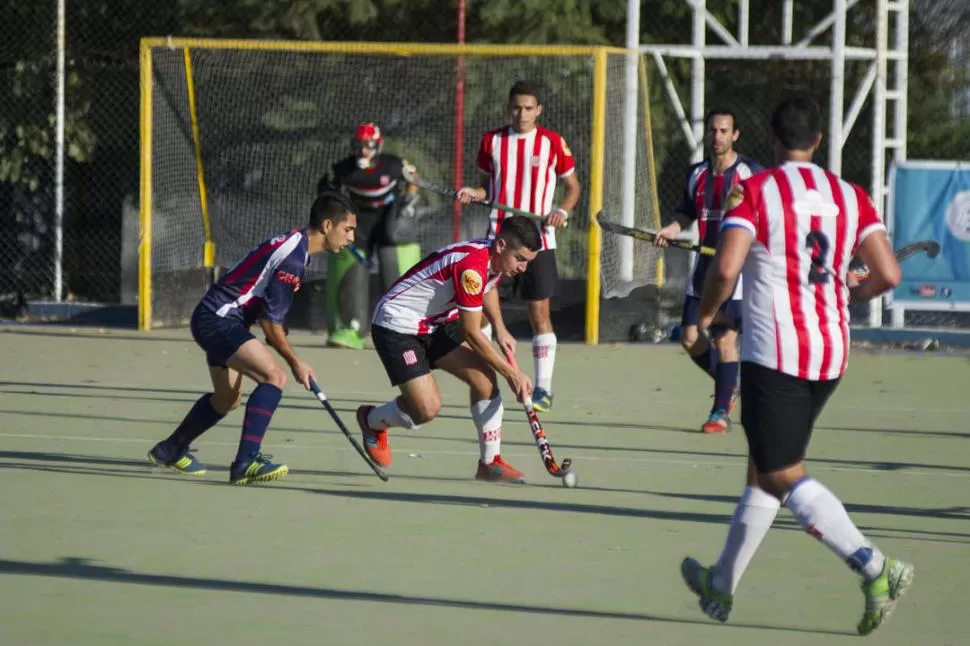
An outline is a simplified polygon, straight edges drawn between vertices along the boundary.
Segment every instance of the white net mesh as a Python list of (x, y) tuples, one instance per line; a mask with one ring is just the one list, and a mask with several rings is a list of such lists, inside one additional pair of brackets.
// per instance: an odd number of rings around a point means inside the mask
[[(321, 176), (349, 152), (350, 135), (361, 121), (378, 122), (385, 137), (384, 151), (405, 157), (430, 182), (452, 186), (460, 153), (462, 184), (479, 182), (475, 159), (481, 135), (505, 122), (508, 87), (521, 78), (538, 81), (544, 88), (542, 124), (563, 134), (575, 155), (583, 196), (570, 227), (557, 234), (559, 272), (562, 279), (584, 279), (587, 274), (587, 235), (592, 129), (594, 59), (591, 53), (567, 55), (552, 47), (537, 55), (466, 55), (463, 60), (464, 78), (463, 145), (456, 146), (457, 55), (418, 53), (404, 45), (390, 53), (342, 52), (265, 50), (266, 43), (252, 42), (232, 48), (189, 47), (208, 210), (218, 266), (231, 266), (254, 244), (281, 231), (304, 223)], [(152, 52), (153, 326), (183, 324), (205, 286), (203, 219), (190, 114), (184, 47), (153, 47)], [(623, 112), (626, 56), (610, 53), (606, 83), (606, 138), (604, 149), (604, 210), (612, 220), (620, 220), (624, 157)], [(620, 262), (619, 241), (605, 235), (602, 268), (603, 298), (623, 297), (637, 287), (656, 284), (658, 264), (652, 247), (639, 242), (629, 248), (625, 274)], [(454, 240), (453, 201), (424, 191), (416, 233), (424, 253)], [(640, 99), (637, 107), (635, 224), (653, 227), (653, 162), (647, 150), (645, 103)], [(468, 206), (462, 211), (461, 238), (485, 235), (487, 210)], [(323, 277), (327, 263), (319, 256), (311, 262), (308, 281)]]

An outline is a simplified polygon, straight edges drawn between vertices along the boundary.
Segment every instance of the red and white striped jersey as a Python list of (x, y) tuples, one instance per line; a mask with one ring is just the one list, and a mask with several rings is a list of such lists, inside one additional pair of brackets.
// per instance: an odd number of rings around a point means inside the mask
[[(489, 131), (482, 138), (477, 160), (479, 171), (489, 176), (488, 199), (498, 203), (544, 216), (552, 210), (557, 177), (567, 177), (575, 171), (575, 161), (571, 151), (562, 136), (551, 130), (536, 126), (532, 131), (522, 134), (515, 133), (510, 126)], [(490, 215), (489, 239), (494, 237), (506, 213), (494, 208)], [(543, 227), (542, 233), (543, 249), (552, 249), (556, 247), (554, 227)]]
[(742, 359), (806, 380), (819, 381), (840, 378), (845, 372), (849, 351), (849, 291), (845, 282), (850, 260), (868, 234), (886, 230), (865, 190), (812, 163), (790, 162), (757, 174), (738, 185), (728, 200), (733, 207), (722, 221), (721, 230), (741, 226), (755, 237), (744, 266)]
[(459, 309), (474, 311), (483, 309), (483, 296), (498, 283), (503, 274), (491, 271), (490, 260), (492, 240), (472, 240), (449, 245), (430, 254), (401, 276), (388, 290), (376, 305), (372, 323), (404, 334), (426, 335), (431, 333), (440, 326), (459, 317)]

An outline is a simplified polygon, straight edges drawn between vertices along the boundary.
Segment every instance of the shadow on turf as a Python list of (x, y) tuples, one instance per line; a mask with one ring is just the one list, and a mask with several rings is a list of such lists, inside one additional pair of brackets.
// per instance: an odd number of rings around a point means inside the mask
[[(0, 391), (12, 395), (73, 398), (82, 397), (100, 397), (111, 400), (121, 400), (181, 403), (187, 406), (194, 404), (200, 394), (200, 390), (153, 387), (115, 386), (86, 383), (56, 383), (13, 381), (1, 381), (0, 388), (6, 387), (37, 390), (26, 390), (4, 389)], [(552, 418), (548, 425), (555, 426), (571, 426), (625, 429), (637, 429), (696, 434), (696, 427), (678, 427), (618, 422), (571, 420)], [(815, 431), (852, 432), (925, 437), (943, 439), (953, 439), (970, 438), (970, 434), (955, 432), (944, 432), (913, 429), (882, 429), (851, 427), (820, 426)], [(334, 406), (338, 412), (351, 416), (356, 412), (355, 404), (366, 401), (367, 397), (357, 398), (337, 398), (330, 398), (330, 402), (351, 404), (350, 408)], [(466, 405), (444, 403), (442, 408), (458, 410), (459, 414), (443, 414), (438, 418), (464, 421), (468, 420)], [(306, 403), (281, 402), (280, 409), (303, 410), (318, 409), (309, 399)], [(81, 395), (72, 393), (54, 392), (50, 389), (61, 389), (103, 392), (105, 394), (91, 394)], [(187, 397), (158, 396), (161, 394), (182, 395)], [(615, 450), (637, 450), (619, 446)], [(308, 432), (312, 431), (292, 429), (296, 432)], [(427, 439), (450, 439), (429, 437)]]
[[(99, 564), (88, 559), (73, 557), (65, 557), (54, 563), (46, 563), (0, 559), (0, 574), (76, 579), (135, 585), (151, 585), (167, 587), (280, 595), (307, 598), (331, 599), (372, 603), (383, 603), (530, 614), (671, 623), (708, 626), (717, 625), (708, 620), (695, 620), (638, 613), (527, 604), (441, 598), (332, 588), (210, 578), (143, 573)], [(836, 635), (855, 635), (847, 631), (760, 624), (727, 623), (724, 628), (742, 628)]]
[[(488, 508), (535, 509), (543, 511), (636, 517), (687, 522), (726, 525), (730, 519), (729, 515), (569, 503), (484, 497), (425, 494), (381, 490), (355, 491), (296, 486), (280, 482), (260, 487), (269, 490), (302, 492), (357, 499), (468, 506)], [(108, 477), (155, 478), (162, 474), (174, 482), (199, 485), (226, 486), (224, 479), (216, 480), (210, 477), (192, 478), (155, 467), (144, 460), (30, 451), (0, 451), (0, 469), (19, 469), (51, 473)], [(852, 513), (867, 513), (963, 520), (970, 518), (970, 508), (957, 508), (940, 510), (847, 504), (846, 508)], [(859, 526), (865, 532), (890, 538), (901, 538), (900, 534), (914, 535), (925, 541), (963, 544), (970, 535), (965, 533)], [(362, 478), (360, 484), (342, 482), (341, 487), (366, 487), (373, 478), (370, 473), (297, 469), (291, 472), (291, 477), (308, 476), (350, 478)], [(737, 500), (726, 496), (640, 491), (632, 491), (656, 496), (728, 504), (733, 505)], [(394, 479), (472, 484), (467, 478), (413, 475), (394, 475)], [(777, 529), (802, 531), (792, 519), (778, 519), (775, 525)], [(206, 465), (209, 473), (226, 473), (228, 467)], [(585, 489), (608, 491), (627, 491), (585, 485)], [(557, 484), (543, 486), (561, 490)]]
[[(807, 464), (844, 469), (864, 469), (878, 471), (901, 471), (909, 469), (920, 469), (930, 471), (945, 471), (970, 472), (970, 466), (944, 465), (923, 463), (855, 460), (831, 458), (809, 458)], [(567, 454), (572, 451), (595, 451), (680, 456), (686, 459), (699, 458), (743, 458), (742, 454), (719, 451), (691, 451), (670, 449), (636, 448), (620, 443), (609, 445), (580, 445), (555, 442), (554, 446), (557, 452)], [(125, 417), (78, 413), (63, 413), (47, 411), (27, 411), (0, 409), (0, 414), (4, 414), (72, 419), (86, 419), (122, 422), (158, 424), (174, 428), (180, 420), (169, 419)], [(282, 427), (273, 425), (270, 430), (285, 434), (316, 433), (338, 434), (337, 429), (317, 427), (304, 428)], [(409, 439), (455, 442), (466, 444), (475, 443), (473, 439), (454, 435), (444, 436), (408, 433)], [(531, 447), (534, 443), (526, 441), (502, 440), (506, 446), (521, 447)], [(332, 425), (332, 421), (323, 411), (322, 424)], [(555, 422), (554, 425), (583, 425), (576, 422)], [(468, 421), (465, 417), (439, 416), (440, 419), (457, 419)], [(688, 429), (667, 429), (683, 432)], [(290, 442), (290, 438), (284, 438), (282, 442)], [(350, 413), (350, 409), (343, 409), (345, 413)], [(319, 407), (310, 407), (315, 410)]]
[[(135, 386), (113, 386), (84, 383), (54, 383), (19, 381), (1, 381), (0, 392), (11, 395), (23, 395), (44, 397), (89, 398), (98, 397), (111, 400), (146, 401), (184, 404), (188, 407), (195, 403), (202, 391), (182, 388), (151, 388)], [(665, 426), (596, 420), (590, 413), (591, 420), (570, 420), (554, 418), (549, 422), (549, 426), (572, 426), (625, 429), (636, 429), (696, 434), (696, 427)], [(816, 431), (864, 433), (874, 433), (882, 435), (911, 435), (942, 439), (953, 439), (970, 438), (970, 434), (912, 429), (886, 429), (851, 427), (821, 426)], [(330, 402), (351, 404), (350, 408), (335, 406), (336, 411), (352, 417), (357, 410), (353, 405), (364, 401), (368, 398), (351, 398), (331, 397)], [(458, 410), (458, 414), (438, 415), (440, 419), (468, 421), (467, 408), (464, 404), (452, 404), (444, 403), (442, 408)], [(291, 410), (307, 410), (319, 408), (308, 400), (306, 403), (281, 402), (279, 408)], [(52, 389), (60, 389), (90, 391), (100, 391), (104, 394), (78, 394), (66, 392), (52, 392)], [(599, 447), (605, 450), (636, 451), (621, 445), (616, 447)], [(314, 432), (303, 429), (290, 429), (294, 432)], [(430, 437), (428, 439), (452, 439)], [(14, 388), (39, 390), (16, 390)], [(159, 396), (167, 393), (174, 396)]]

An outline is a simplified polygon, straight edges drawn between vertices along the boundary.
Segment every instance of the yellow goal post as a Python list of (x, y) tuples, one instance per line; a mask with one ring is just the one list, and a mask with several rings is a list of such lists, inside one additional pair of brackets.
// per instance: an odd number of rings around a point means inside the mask
[[(184, 325), (218, 267), (232, 266), (253, 244), (289, 228), (303, 225), (319, 179), (335, 161), (349, 153), (349, 136), (361, 121), (377, 121), (385, 133), (385, 151), (407, 158), (428, 181), (446, 185), (477, 184), (476, 152), (482, 134), (507, 122), (507, 91), (516, 80), (530, 79), (544, 87), (541, 124), (562, 134), (572, 150), (584, 192), (567, 228), (557, 232), (557, 263), (569, 297), (582, 300), (583, 321), (573, 321), (586, 343), (597, 344), (611, 319), (602, 304), (622, 300), (651, 287), (657, 293), (664, 280), (662, 255), (654, 247), (600, 232), (595, 214), (633, 226), (657, 228), (660, 221), (645, 63), (640, 53), (610, 47), (454, 44), (266, 41), (176, 38), (144, 38), (140, 50), (141, 130), (139, 284), (139, 329)], [(485, 234), (487, 210), (467, 206), (459, 213), (452, 202), (438, 195), (423, 195), (417, 234), (423, 253), (459, 238), (479, 237)], [(326, 263), (314, 258), (308, 269), (308, 281), (324, 275)]]

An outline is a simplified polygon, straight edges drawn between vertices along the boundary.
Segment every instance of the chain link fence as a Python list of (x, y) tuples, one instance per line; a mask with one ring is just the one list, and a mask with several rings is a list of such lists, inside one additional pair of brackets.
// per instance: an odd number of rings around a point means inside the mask
[[(58, 2), (47, 0), (34, 3), (5, 3), (0, 13), (0, 142), (0, 293), (18, 293), (27, 298), (113, 303), (122, 302), (121, 278), (123, 211), (136, 209), (138, 186), (138, 39), (143, 32), (171, 24), (162, 10), (148, 3), (78, 1), (65, 3), (63, 148), (57, 147)], [(56, 171), (58, 155), (63, 159), (63, 200), (58, 209)], [(63, 218), (58, 228), (58, 210)]]

